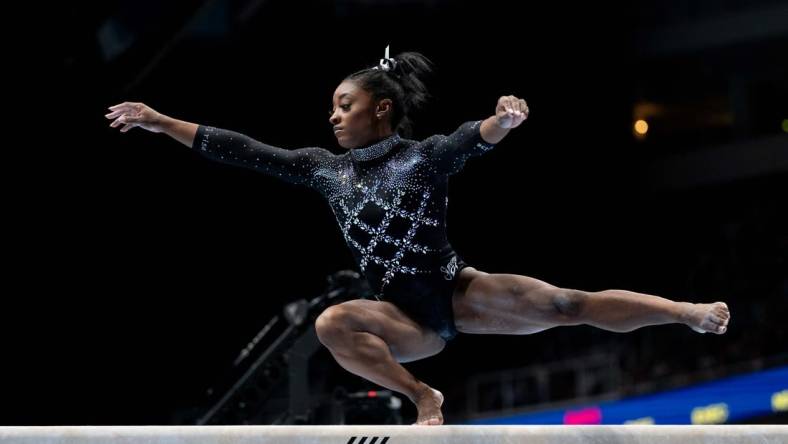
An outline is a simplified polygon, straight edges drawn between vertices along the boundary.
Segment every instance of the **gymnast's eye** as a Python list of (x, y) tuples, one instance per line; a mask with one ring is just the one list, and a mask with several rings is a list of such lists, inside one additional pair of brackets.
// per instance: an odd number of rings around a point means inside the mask
[[(348, 110), (350, 107), (349, 103), (344, 105), (340, 105), (340, 109), (341, 107), (344, 111), (348, 111)], [(329, 116), (333, 115), (334, 111), (334, 109), (329, 110)]]

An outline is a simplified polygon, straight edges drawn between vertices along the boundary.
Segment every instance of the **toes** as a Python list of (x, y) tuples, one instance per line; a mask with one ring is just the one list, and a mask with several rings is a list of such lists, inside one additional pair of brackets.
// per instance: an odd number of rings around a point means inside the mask
[(719, 317), (723, 318), (723, 319), (728, 317), (730, 316), (729, 312), (720, 309), (716, 309), (713, 313)]
[(711, 315), (709, 319), (716, 324), (721, 326), (727, 324), (727, 320), (726, 318), (721, 316)]
[(439, 418), (434, 417), (426, 420), (421, 421), (411, 424), (414, 425), (441, 425), (443, 421)]
[(716, 324), (718, 325), (714, 325), (710, 330), (718, 334), (724, 334), (727, 329), (727, 322), (720, 322)]
[(712, 319), (713, 322), (719, 325), (724, 326), (728, 324), (730, 317), (728, 316), (722, 315), (724, 316), (714, 316)]

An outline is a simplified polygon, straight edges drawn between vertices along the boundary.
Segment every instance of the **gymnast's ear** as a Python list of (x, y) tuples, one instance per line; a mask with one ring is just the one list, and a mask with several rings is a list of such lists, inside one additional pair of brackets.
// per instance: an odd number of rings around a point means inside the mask
[(391, 113), (391, 109), (392, 103), (391, 99), (386, 98), (379, 101), (376, 107), (375, 113), (378, 118), (382, 118)]

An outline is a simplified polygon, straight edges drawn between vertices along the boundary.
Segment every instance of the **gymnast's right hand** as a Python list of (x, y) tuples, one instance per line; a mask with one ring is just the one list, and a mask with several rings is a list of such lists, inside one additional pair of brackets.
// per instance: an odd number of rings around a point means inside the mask
[(124, 125), (119, 131), (124, 133), (136, 126), (155, 133), (164, 132), (163, 125), (166, 117), (144, 104), (136, 102), (125, 102), (107, 108), (112, 111), (104, 116), (108, 119), (115, 119), (109, 126), (115, 128)]

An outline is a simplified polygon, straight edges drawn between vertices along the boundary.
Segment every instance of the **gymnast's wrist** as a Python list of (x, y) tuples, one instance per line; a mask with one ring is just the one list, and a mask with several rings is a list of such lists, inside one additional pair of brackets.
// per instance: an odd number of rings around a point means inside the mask
[(497, 144), (509, 133), (510, 129), (501, 127), (498, 123), (498, 118), (494, 115), (482, 122), (480, 126), (480, 135), (483, 141), (490, 144)]

